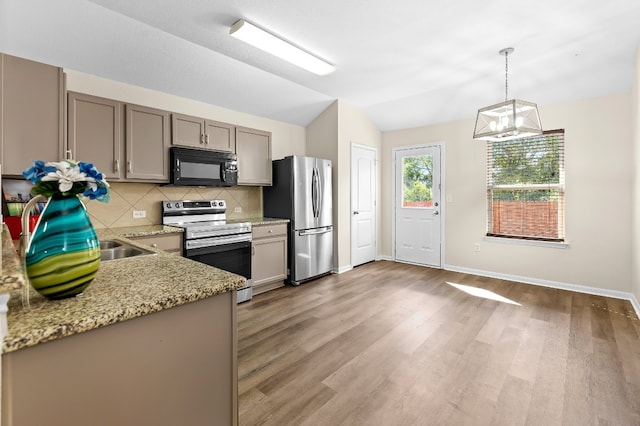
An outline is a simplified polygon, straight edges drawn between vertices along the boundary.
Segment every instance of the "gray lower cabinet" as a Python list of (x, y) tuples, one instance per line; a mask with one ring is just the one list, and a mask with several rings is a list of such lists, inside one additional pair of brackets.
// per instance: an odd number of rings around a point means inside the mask
[(2, 354), (2, 425), (9, 426), (153, 425), (158, 426), (192, 425), (238, 425), (237, 388), (237, 331), (235, 290), (201, 300), (12, 352)]
[(225, 123), (181, 114), (173, 113), (171, 118), (172, 122), (172, 145), (191, 147), (212, 150), (231, 152), (235, 152), (235, 126)]
[(255, 295), (283, 286), (287, 275), (287, 224), (274, 224), (272, 225), (254, 225), (252, 229), (252, 271), (253, 293)]
[(9, 175), (19, 175), (32, 164), (33, 160), (57, 161), (63, 157), (64, 133), (64, 76), (61, 68), (0, 53), (0, 138), (2, 174)]
[(130, 181), (167, 182), (169, 177), (169, 169), (168, 150), (170, 142), (170, 113), (152, 108), (124, 103), (114, 100), (69, 91), (68, 98), (68, 150), (74, 159), (93, 163), (108, 179)]
[(236, 127), (236, 152), (238, 159), (238, 185), (249, 185), (268, 186), (272, 185), (271, 139), (271, 133), (266, 131), (242, 127)]

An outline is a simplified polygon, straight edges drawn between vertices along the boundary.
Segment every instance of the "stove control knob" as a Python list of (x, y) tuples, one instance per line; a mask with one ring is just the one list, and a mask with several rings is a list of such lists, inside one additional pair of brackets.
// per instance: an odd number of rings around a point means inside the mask
[(223, 208), (225, 207), (225, 203), (222, 199), (220, 202), (219, 200), (219, 207)]
[(176, 203), (175, 204), (175, 208), (180, 208), (180, 203), (178, 202)]
[(212, 207), (217, 207), (218, 204), (217, 201), (212, 201), (211, 204)]
[(166, 208), (169, 209), (171, 208), (171, 203), (167, 202), (166, 204)]

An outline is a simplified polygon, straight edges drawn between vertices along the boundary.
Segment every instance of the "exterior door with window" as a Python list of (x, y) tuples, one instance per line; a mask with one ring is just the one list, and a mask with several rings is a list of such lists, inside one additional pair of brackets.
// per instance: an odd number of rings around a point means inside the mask
[(436, 146), (402, 149), (395, 149), (395, 260), (437, 267), (441, 267), (441, 221), (440, 176), (441, 153), (440, 146)]

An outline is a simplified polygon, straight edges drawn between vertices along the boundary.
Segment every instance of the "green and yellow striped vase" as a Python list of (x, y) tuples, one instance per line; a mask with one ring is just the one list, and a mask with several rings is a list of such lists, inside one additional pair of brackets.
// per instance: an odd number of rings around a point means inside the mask
[(26, 271), (31, 285), (39, 293), (49, 299), (61, 299), (71, 297), (81, 293), (87, 288), (96, 275), (100, 265), (100, 251), (99, 242), (84, 205), (76, 195), (67, 196), (53, 195), (45, 206), (30, 240), (26, 253)]

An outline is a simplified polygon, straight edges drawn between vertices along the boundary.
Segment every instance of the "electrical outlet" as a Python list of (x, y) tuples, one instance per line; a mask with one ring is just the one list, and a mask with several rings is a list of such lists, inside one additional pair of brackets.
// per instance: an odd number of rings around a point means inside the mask
[(146, 212), (145, 210), (135, 211), (134, 209), (133, 214), (133, 218), (136, 219), (141, 218), (145, 218), (146, 216)]
[(234, 213), (241, 213), (242, 211), (242, 207), (235, 207), (234, 209)]
[(480, 252), (480, 244), (478, 243), (474, 243), (474, 244), (473, 248), (475, 252)]

